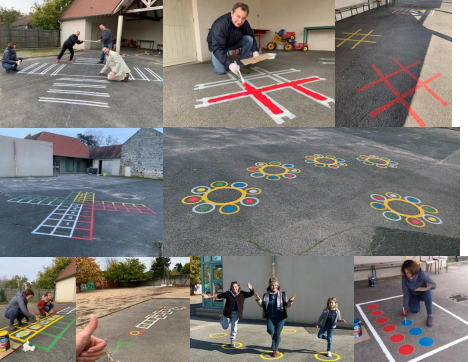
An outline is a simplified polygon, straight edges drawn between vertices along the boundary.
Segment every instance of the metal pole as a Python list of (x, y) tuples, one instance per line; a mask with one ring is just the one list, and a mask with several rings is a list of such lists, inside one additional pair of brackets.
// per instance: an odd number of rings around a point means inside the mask
[(16, 145), (16, 140), (13, 140), (14, 150), (14, 154), (15, 170), (15, 177), (17, 177), (17, 167), (18, 169), (17, 162)]
[(272, 277), (275, 277), (275, 256), (272, 256)]
[(116, 44), (116, 52), (120, 54), (121, 40), (122, 35), (123, 19), (123, 15), (119, 15), (118, 22), (118, 26)]

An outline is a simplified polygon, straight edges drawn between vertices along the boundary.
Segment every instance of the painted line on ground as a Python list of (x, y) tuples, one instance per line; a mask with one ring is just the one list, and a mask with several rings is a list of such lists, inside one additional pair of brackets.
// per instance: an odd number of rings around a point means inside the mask
[(38, 65), (39, 64), (41, 63), (37, 62), (33, 64), (32, 64), (18, 72), (20, 75), (20, 73), (24, 73), (25, 71), (34, 67)]
[(133, 77), (132, 73), (129, 73), (129, 76), (130, 80), (135, 80), (134, 75)]
[(64, 80), (81, 81), (86, 81), (98, 83), (110, 83), (109, 81), (105, 80), (86, 79), (82, 79), (66, 78), (60, 78), (57, 80)]
[(47, 67), (47, 63), (43, 64), (39, 66), (32, 70), (33, 71), (28, 72), (28, 74), (33, 74), (37, 72), (39, 70), (45, 67), (46, 65)]
[(56, 65), (57, 64), (53, 64), (47, 68), (40, 73), (37, 74), (45, 75), (49, 70), (53, 69)]
[(65, 66), (67, 64), (62, 64), (59, 68), (52, 73), (51, 76), (57, 75)]
[(149, 79), (149, 78), (146, 77), (146, 76), (139, 68), (135, 67), (133, 68), (139, 73), (143, 80), (151, 81)]
[(145, 70), (147, 70), (152, 76), (156, 78), (156, 80), (161, 81), (162, 83), (163, 79), (162, 77), (161, 77), (152, 70), (149, 68), (145, 68)]
[(108, 87), (104, 85), (88, 84), (78, 84), (58, 83), (54, 83), (53, 86), (65, 87), (69, 87), (88, 88), (99, 88), (104, 89)]
[(59, 103), (72, 104), (83, 105), (101, 107), (109, 108), (108, 103), (96, 102), (87, 101), (75, 100), (56, 98), (40, 97), (38, 101), (45, 102)]
[(70, 94), (83, 95), (93, 96), (104, 97), (109, 97), (111, 96), (107, 93), (92, 92), (73, 90), (67, 90), (55, 89), (51, 89), (47, 92), (50, 93)]

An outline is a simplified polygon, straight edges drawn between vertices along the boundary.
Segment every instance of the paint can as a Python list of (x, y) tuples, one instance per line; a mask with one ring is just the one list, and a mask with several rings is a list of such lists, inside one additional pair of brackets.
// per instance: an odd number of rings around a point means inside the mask
[(5, 352), (10, 348), (9, 335), (7, 331), (0, 331), (0, 352)]
[(354, 318), (354, 338), (358, 338), (362, 336), (361, 323), (359, 318)]
[(376, 279), (376, 277), (374, 276), (370, 276), (372, 277), (368, 277), (369, 287), (375, 287), (377, 282)]

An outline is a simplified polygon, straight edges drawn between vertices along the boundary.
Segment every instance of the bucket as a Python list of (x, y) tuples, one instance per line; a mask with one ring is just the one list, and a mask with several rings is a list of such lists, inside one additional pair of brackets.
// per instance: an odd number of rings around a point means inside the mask
[(0, 331), (0, 352), (6, 352), (10, 347), (9, 339), (9, 335), (7, 331)]
[(370, 276), (372, 277), (368, 277), (369, 287), (375, 287), (376, 285), (376, 277), (374, 276)]
[(359, 318), (354, 318), (354, 338), (358, 338), (362, 336), (361, 323)]

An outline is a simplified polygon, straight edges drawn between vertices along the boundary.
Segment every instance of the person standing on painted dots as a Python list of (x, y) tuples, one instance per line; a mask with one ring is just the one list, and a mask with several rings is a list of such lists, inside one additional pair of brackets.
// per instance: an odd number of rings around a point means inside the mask
[(30, 324), (30, 319), (34, 319), (37, 321), (41, 320), (36, 317), (28, 311), (27, 305), (29, 300), (30, 300), (34, 297), (34, 293), (31, 289), (27, 289), (23, 292), (18, 292), (10, 301), (6, 307), (4, 315), (6, 318), (10, 320), (9, 327), (10, 331), (15, 331), (14, 321), (16, 318), (18, 322), (18, 326), (22, 326), (22, 319), (25, 318), (27, 323)]
[(228, 329), (230, 321), (231, 325), (231, 332), (230, 336), (231, 346), (234, 347), (234, 343), (236, 338), (238, 321), (243, 317), (243, 311), (245, 299), (253, 296), (255, 292), (251, 284), (247, 282), (247, 287), (249, 288), (249, 292), (241, 290), (240, 284), (236, 281), (232, 281), (229, 291), (213, 296), (209, 296), (205, 293), (202, 294), (203, 298), (208, 299), (224, 299), (226, 300), (222, 316), (220, 316), (220, 323), (223, 329)]
[(286, 309), (290, 307), (293, 303), (295, 298), (295, 294), (288, 300), (285, 292), (281, 290), (280, 286), (276, 277), (269, 278), (269, 285), (266, 292), (263, 296), (263, 299), (260, 299), (259, 295), (255, 292), (255, 299), (258, 305), (263, 308), (263, 318), (267, 318), (267, 332), (271, 335), (272, 341), (271, 348), (273, 352), (273, 357), (278, 357), (279, 353), (278, 351), (281, 338), (281, 333), (287, 318), (287, 313)]
[(37, 304), (37, 308), (42, 316), (48, 316), (50, 311), (52, 310), (54, 306), (53, 301), (52, 294), (51, 292), (47, 292)]
[(14, 43), (8, 43), (8, 45), (4, 52), (1, 62), (2, 62), (2, 67), (5, 68), (6, 72), (14, 71), (18, 71), (17, 67), (20, 65), (23, 60), (23, 58), (21, 57), (17, 57), (16, 48), (16, 44)]
[(106, 55), (103, 49), (105, 47), (112, 49), (113, 42), (111, 33), (110, 29), (107, 29), (104, 24), (100, 24), (99, 28), (100, 28), (101, 32), (100, 34), (100, 38), (97, 42), (102, 44), (102, 49), (100, 60), (97, 64), (104, 64), (105, 56)]
[[(253, 52), (253, 57), (259, 57), (257, 44), (249, 23), (246, 19), (249, 13), (249, 6), (243, 3), (236, 3), (233, 7), (231, 12), (221, 16), (214, 22), (209, 32), (207, 39), (209, 50), (211, 54), (211, 60), (214, 71), (219, 75), (224, 74), (228, 68), (234, 73), (238, 73), (240, 68), (241, 73), (250, 73), (250, 70), (243, 65), (242, 60), (250, 57), (250, 52)], [(241, 48), (240, 58), (237, 61), (238, 65), (230, 60), (226, 53), (230, 50), (238, 49)]]
[[(401, 269), (402, 275), (402, 283), (404, 306), (404, 311), (401, 312), (402, 316), (406, 317), (408, 310), (415, 314), (420, 311), (420, 302), (424, 300), (427, 313), (427, 326), (430, 327), (433, 325), (432, 297), (432, 290), (436, 288), (436, 283), (429, 277), (428, 273), (424, 272), (414, 260), (406, 260), (402, 265)], [(428, 291), (416, 291), (416, 289), (422, 287), (431, 287)]]
[[(331, 347), (333, 334), (333, 330), (335, 329), (338, 322), (345, 323), (347, 322), (343, 319), (341, 319), (341, 314), (338, 308), (338, 303), (336, 298), (330, 297), (327, 301), (327, 305), (319, 317), (316, 325), (316, 329), (320, 329), (317, 336), (318, 338), (327, 340), (327, 356), (331, 358)], [(324, 336), (325, 331), (328, 335)]]
[(109, 68), (111, 71), (108, 75), (108, 80), (119, 81), (127, 82), (129, 78), (130, 70), (121, 56), (116, 52), (111, 50), (107, 47), (103, 47), (103, 51), (106, 55), (106, 60), (105, 64), (103, 68), (98, 75), (103, 75)]
[(79, 40), (79, 38), (80, 32), (78, 31), (74, 34), (70, 35), (70, 36), (64, 43), (62, 47), (62, 49), (56, 61), (57, 63), (60, 61), (66, 50), (69, 50), (70, 54), (70, 58), (69, 60), (72, 64), (73, 62), (74, 51), (73, 49), (74, 45), (83, 43), (83, 41)]

